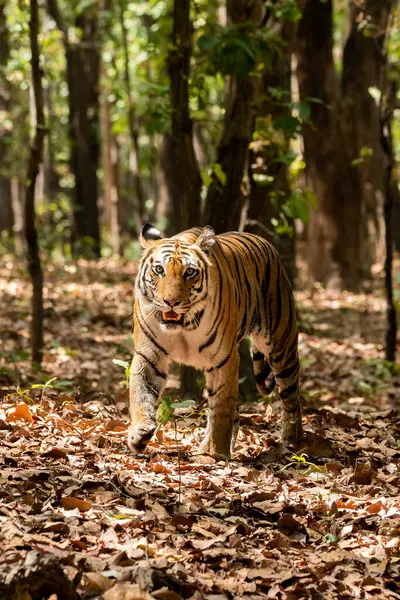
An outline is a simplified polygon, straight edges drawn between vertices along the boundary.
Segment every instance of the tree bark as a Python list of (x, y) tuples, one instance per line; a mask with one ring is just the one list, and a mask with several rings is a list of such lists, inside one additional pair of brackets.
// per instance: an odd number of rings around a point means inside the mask
[(17, 176), (13, 176), (11, 180), (11, 196), (14, 225), (14, 241), (15, 253), (17, 257), (22, 257), (24, 253), (24, 199), (23, 201), (24, 183), (19, 180)]
[(62, 33), (66, 57), (69, 111), (69, 129), (71, 164), (71, 170), (75, 177), (74, 198), (74, 230), (72, 242), (73, 250), (76, 255), (100, 257), (100, 238), (99, 215), (97, 202), (98, 192), (97, 170), (99, 163), (99, 90), (100, 64), (100, 43), (98, 13), (98, 6), (89, 6), (76, 17), (74, 24), (82, 33), (79, 42), (70, 42), (68, 35), (68, 27), (65, 23), (56, 0), (47, 0), (49, 13)]
[[(388, 27), (391, 20), (391, 13), (397, 0), (350, 0), (350, 31), (344, 48), (343, 59), (342, 87), (341, 92), (343, 112), (342, 118), (350, 156), (361, 180), (363, 219), (363, 269), (365, 274), (369, 274), (372, 264), (377, 261), (382, 264), (385, 255), (383, 209), (385, 191), (385, 174), (384, 159), (380, 138), (380, 100), (371, 96), (371, 89), (383, 93), (383, 78), (386, 62), (386, 50)], [(367, 30), (359, 26), (361, 22), (367, 23)]]
[(111, 109), (106, 90), (104, 92), (102, 102), (102, 109), (101, 113), (102, 121), (102, 146), (103, 162), (104, 184), (104, 215), (106, 223), (110, 231), (112, 249), (115, 254), (120, 254), (121, 248), (123, 224), (122, 205), (119, 188), (119, 172), (118, 149), (117, 141), (111, 130), (111, 116), (110, 111)]
[(145, 204), (146, 199), (140, 166), (139, 130), (136, 117), (130, 77), (129, 64), (129, 51), (126, 26), (124, 16), (124, 0), (120, 0), (119, 4), (120, 14), (120, 24), (122, 36), (122, 41), (124, 57), (124, 79), (126, 92), (128, 100), (128, 124), (131, 143), (130, 166), (133, 182), (135, 197), (133, 206), (136, 229), (139, 233), (147, 219)]
[(351, 289), (357, 289), (363, 279), (361, 243), (362, 239), (362, 195), (359, 174), (351, 165), (351, 157), (343, 127), (338, 85), (333, 59), (333, 10), (332, 1), (306, 0), (297, 35), (297, 75), (301, 99), (316, 98), (320, 102), (311, 102), (311, 124), (305, 124), (303, 130), (306, 183), (314, 190), (318, 203), (317, 209), (312, 210), (308, 231), (308, 265), (311, 276), (317, 280)]
[[(215, 175), (208, 191), (203, 218), (203, 222), (212, 226), (216, 232), (220, 232), (238, 229), (244, 201), (244, 196), (242, 187), (249, 154), (249, 144), (252, 136), (254, 117), (254, 108), (253, 104), (256, 91), (256, 84), (253, 76), (249, 74), (245, 76), (231, 75), (227, 83), (226, 107), (223, 132), (218, 148), (216, 161), (221, 167), (226, 177), (225, 184)], [(229, 24), (243, 27), (243, 31), (247, 33), (254, 29), (260, 21), (261, 9), (258, 1), (248, 2), (248, 0), (227, 0), (227, 15)]]
[[(277, 248), (290, 280), (294, 287), (296, 272), (295, 249), (295, 232), (293, 220), (288, 219), (288, 225), (292, 227), (292, 233), (277, 234), (272, 230), (271, 218), (279, 219), (280, 208), (289, 198), (291, 194), (288, 164), (280, 158), (289, 152), (289, 142), (280, 132), (274, 129), (273, 123), (275, 118), (292, 115), (289, 107), (285, 106), (291, 99), (291, 61), (295, 29), (293, 23), (285, 22), (282, 27), (281, 36), (284, 46), (275, 52), (264, 69), (257, 94), (263, 101), (257, 103), (257, 117), (261, 119), (265, 131), (261, 133), (261, 137), (253, 143), (250, 155), (249, 168), (250, 191), (245, 226), (246, 230), (266, 238)], [(269, 88), (274, 88), (286, 91), (285, 102), (271, 98)], [(257, 180), (257, 175), (262, 175), (272, 179), (272, 181), (264, 182)]]
[(384, 156), (385, 176), (385, 201), (384, 205), (385, 227), (385, 263), (384, 267), (385, 275), (385, 284), (387, 311), (387, 327), (385, 339), (385, 352), (386, 360), (394, 363), (396, 359), (397, 349), (397, 317), (396, 308), (393, 291), (393, 264), (394, 240), (395, 207), (397, 198), (396, 191), (398, 194), (398, 183), (393, 176), (395, 161), (395, 155), (393, 145), (392, 120), (397, 96), (397, 88), (396, 79), (391, 80), (386, 77), (384, 83), (386, 93), (383, 97), (385, 102), (382, 107), (386, 105), (386, 109), (381, 109), (381, 117), (380, 121), (381, 129), (381, 143)]
[(24, 223), (27, 248), (28, 269), (30, 274), (32, 285), (32, 313), (31, 340), (32, 362), (41, 364), (43, 347), (43, 276), (40, 259), (38, 241), (35, 220), (35, 187), (43, 154), (43, 145), (46, 132), (45, 128), (42, 80), (42, 75), (39, 62), (40, 58), (40, 52), (38, 43), (39, 27), (39, 17), (38, 0), (31, 0), (30, 28), (29, 29), (30, 37), (32, 84), (34, 95), (36, 128), (31, 146), (26, 182)]
[(5, 11), (5, 0), (0, 0), (0, 114), (4, 117), (0, 122), (0, 227), (0, 232), (6, 230), (11, 234), (14, 224), (12, 207), (11, 186), (11, 178), (8, 149), (11, 139), (11, 134), (7, 126), (2, 124), (7, 122), (4, 116), (9, 111), (10, 97), (11, 90), (5, 75), (4, 70), (6, 66), (10, 55), (9, 34), (7, 27)]
[(168, 191), (168, 198), (170, 207), (167, 233), (175, 233), (179, 231), (200, 224), (200, 204), (201, 178), (194, 150), (193, 139), (193, 126), (189, 111), (189, 91), (190, 61), (192, 46), (192, 26), (190, 18), (190, 0), (175, 0), (173, 10), (173, 27), (171, 43), (171, 49), (168, 56), (167, 65), (171, 88), (171, 99), (172, 115), (171, 132), (166, 133), (163, 137), (159, 153), (160, 167), (163, 172), (163, 180)]

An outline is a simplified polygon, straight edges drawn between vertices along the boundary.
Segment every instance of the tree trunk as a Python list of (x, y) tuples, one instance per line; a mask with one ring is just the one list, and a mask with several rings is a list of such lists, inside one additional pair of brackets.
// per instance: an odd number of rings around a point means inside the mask
[(290, 109), (280, 100), (274, 99), (269, 92), (269, 88), (275, 88), (286, 92), (285, 98), (287, 103), (291, 97), (291, 62), (294, 31), (293, 23), (283, 23), (281, 37), (285, 45), (273, 54), (265, 68), (259, 84), (258, 97), (265, 99), (257, 104), (258, 109), (257, 116), (260, 120), (261, 135), (252, 145), (249, 164), (250, 194), (245, 225), (246, 230), (264, 237), (276, 247), (288, 274), (290, 281), (294, 285), (296, 273), (295, 250), (295, 233), (293, 220), (287, 219), (292, 232), (277, 234), (272, 230), (271, 219), (279, 219), (282, 204), (288, 201), (291, 194), (288, 164), (281, 157), (289, 153), (289, 141), (279, 132), (274, 128), (274, 119), (291, 115)]
[(308, 264), (311, 277), (329, 284), (341, 285), (350, 289), (357, 289), (363, 279), (362, 260), (362, 198), (359, 174), (351, 165), (351, 158), (343, 128), (338, 86), (332, 54), (333, 40), (333, 14), (332, 1), (306, 0), (297, 35), (297, 75), (301, 99), (317, 98), (319, 102), (310, 101), (311, 113), (311, 124), (304, 124), (303, 130), (306, 182), (314, 190), (318, 203), (317, 209), (312, 210), (308, 231)]
[(384, 158), (385, 174), (385, 201), (384, 205), (385, 227), (385, 283), (387, 310), (387, 326), (385, 344), (385, 354), (388, 361), (394, 363), (396, 359), (397, 347), (397, 321), (396, 306), (393, 291), (393, 263), (394, 239), (394, 230), (399, 228), (392, 225), (399, 223), (395, 221), (395, 206), (398, 199), (398, 183), (394, 176), (395, 154), (393, 146), (392, 120), (397, 97), (397, 80), (390, 77), (390, 73), (385, 73), (385, 79), (382, 86), (386, 88), (385, 93), (382, 88), (381, 115), (380, 123), (381, 127), (381, 141)]
[(69, 111), (69, 130), (71, 161), (71, 170), (75, 177), (74, 198), (74, 230), (72, 242), (73, 250), (76, 255), (100, 257), (100, 240), (99, 213), (97, 203), (98, 192), (97, 171), (99, 163), (99, 88), (100, 66), (100, 41), (98, 15), (99, 11), (97, 6), (89, 6), (76, 17), (74, 25), (82, 33), (79, 42), (69, 42), (68, 27), (64, 22), (56, 0), (47, 0), (49, 12), (62, 33), (66, 56)]
[(11, 197), (14, 225), (14, 239), (15, 253), (17, 257), (21, 257), (24, 253), (24, 204), (23, 195), (25, 182), (23, 183), (19, 180), (17, 176), (13, 176), (11, 180)]
[[(342, 87), (343, 125), (351, 160), (361, 179), (363, 219), (363, 271), (368, 275), (372, 264), (377, 261), (383, 265), (384, 253), (384, 233), (383, 210), (385, 191), (385, 173), (383, 152), (380, 140), (380, 98), (374, 97), (370, 93), (382, 91), (384, 73), (386, 62), (386, 48), (388, 28), (391, 20), (391, 12), (397, 0), (365, 0), (361, 1), (350, 0), (350, 32), (344, 48), (343, 59)], [(359, 25), (367, 22), (366, 28)]]
[(11, 234), (14, 222), (13, 217), (11, 191), (11, 179), (10, 166), (7, 152), (11, 138), (11, 134), (7, 127), (2, 124), (7, 122), (4, 116), (9, 112), (10, 96), (10, 87), (5, 76), (4, 71), (10, 55), (9, 34), (7, 27), (5, 11), (5, 0), (0, 0), (0, 114), (3, 118), (0, 122), (0, 223), (0, 232), (6, 230)]
[(392, 180), (392, 176), (394, 160), (390, 122), (383, 120), (382, 125), (382, 142), (386, 157), (387, 164), (386, 169), (386, 189), (384, 210), (385, 220), (385, 244), (386, 248), (385, 269), (385, 281), (387, 308), (387, 327), (385, 343), (385, 354), (387, 360), (394, 363), (396, 358), (397, 332), (397, 321), (396, 308), (393, 293), (393, 208), (394, 204), (393, 191), (394, 185)]
[(115, 254), (120, 254), (121, 248), (121, 238), (123, 223), (121, 201), (119, 190), (119, 177), (118, 148), (115, 137), (112, 133), (111, 126), (110, 104), (105, 90), (102, 102), (102, 146), (103, 162), (104, 184), (104, 212), (105, 220), (110, 232), (112, 249)]
[[(203, 222), (212, 226), (216, 232), (220, 232), (238, 229), (244, 201), (244, 196), (242, 188), (249, 154), (249, 146), (253, 130), (254, 114), (254, 101), (256, 90), (255, 78), (249, 74), (243, 76), (231, 75), (227, 83), (226, 108), (223, 132), (218, 148), (216, 161), (221, 167), (225, 175), (225, 183), (214, 174), (208, 191), (203, 218)], [(234, 26), (241, 27), (245, 33), (251, 33), (260, 21), (261, 9), (258, 1), (250, 2), (246, 0), (227, 0), (227, 7), (228, 23)]]
[(37, 234), (35, 222), (35, 186), (42, 160), (44, 139), (46, 134), (44, 117), (43, 100), (42, 75), (39, 63), (40, 53), (38, 42), (39, 28), (39, 19), (38, 0), (31, 0), (30, 33), (32, 84), (34, 93), (36, 122), (36, 128), (30, 150), (30, 155), (26, 180), (25, 208), (24, 221), (27, 250), (28, 267), (32, 284), (32, 315), (31, 338), (32, 362), (41, 364), (43, 347), (43, 276), (40, 259)]
[(192, 25), (190, 19), (190, 0), (175, 0), (173, 11), (173, 27), (170, 51), (168, 57), (167, 65), (171, 88), (171, 97), (172, 117), (171, 132), (165, 133), (160, 149), (159, 158), (165, 184), (168, 191), (168, 198), (171, 209), (169, 212), (168, 233), (174, 233), (192, 226), (198, 225), (200, 221), (200, 204), (201, 178), (194, 150), (193, 139), (193, 127), (189, 112), (189, 91), (190, 61), (192, 45)]
[(135, 195), (134, 202), (134, 211), (135, 223), (137, 232), (140, 232), (147, 219), (145, 201), (146, 200), (140, 166), (140, 157), (139, 134), (132, 93), (129, 66), (129, 51), (126, 26), (124, 16), (124, 0), (120, 0), (119, 4), (120, 14), (120, 22), (122, 37), (122, 41), (124, 56), (124, 79), (128, 103), (128, 119), (129, 131), (131, 142), (130, 167)]

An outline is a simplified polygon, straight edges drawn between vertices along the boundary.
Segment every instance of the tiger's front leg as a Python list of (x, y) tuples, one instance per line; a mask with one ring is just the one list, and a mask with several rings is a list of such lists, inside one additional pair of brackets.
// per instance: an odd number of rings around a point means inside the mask
[(167, 375), (167, 362), (166, 358), (153, 351), (145, 350), (135, 350), (135, 354), (132, 361), (130, 377), (130, 389), (129, 408), (131, 423), (128, 429), (128, 445), (131, 451), (135, 453), (143, 452), (147, 444), (153, 435), (156, 427), (156, 410), (158, 399), (162, 394), (165, 387)]
[(239, 355), (237, 347), (235, 346), (227, 362), (221, 367), (216, 366), (213, 370), (206, 372), (206, 383), (208, 395), (208, 419), (205, 437), (199, 448), (199, 453), (219, 457), (223, 456), (229, 458), (233, 449), (239, 425), (237, 407), (239, 359)]

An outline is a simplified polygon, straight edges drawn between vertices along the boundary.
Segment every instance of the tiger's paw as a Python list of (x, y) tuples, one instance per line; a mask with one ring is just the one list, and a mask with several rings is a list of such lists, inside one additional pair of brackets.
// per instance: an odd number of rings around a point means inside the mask
[(155, 424), (151, 423), (143, 425), (131, 425), (128, 429), (128, 437), (127, 441), (129, 449), (135, 454), (138, 454), (144, 452), (145, 448), (152, 437), (154, 433), (156, 428)]
[(216, 444), (211, 438), (206, 438), (200, 445), (197, 453), (195, 454), (201, 455), (205, 455), (210, 456), (217, 460), (230, 460), (230, 449), (229, 444), (226, 448), (220, 444)]
[(304, 433), (302, 423), (302, 418), (301, 411), (290, 413), (283, 413), (282, 420), (282, 433), (281, 438), (283, 443), (295, 443), (301, 441), (304, 437)]

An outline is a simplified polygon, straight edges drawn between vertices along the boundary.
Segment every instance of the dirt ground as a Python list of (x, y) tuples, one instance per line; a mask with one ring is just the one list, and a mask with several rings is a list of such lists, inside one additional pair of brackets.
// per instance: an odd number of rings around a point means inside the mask
[[(45, 314), (45, 353), (42, 372), (29, 367), (30, 287), (23, 267), (2, 256), (0, 263), (0, 544), (0, 600), (77, 599), (132, 600), (138, 598), (213, 600), (248, 598), (301, 599), (400, 598), (400, 368), (384, 362), (385, 305), (379, 276), (364, 295), (303, 288), (295, 294), (300, 318), (300, 350), (302, 365), (302, 392), (307, 440), (296, 448), (285, 448), (279, 444), (279, 398), (251, 398), (241, 405), (241, 429), (235, 454), (229, 463), (194, 456), (204, 424), (204, 409), (180, 408), (158, 431), (144, 458), (133, 457), (126, 448), (127, 400), (124, 368), (112, 360), (129, 361), (132, 351), (131, 318), (135, 264), (110, 261), (46, 266)], [(179, 387), (169, 393), (179, 401)]]

